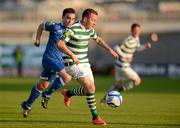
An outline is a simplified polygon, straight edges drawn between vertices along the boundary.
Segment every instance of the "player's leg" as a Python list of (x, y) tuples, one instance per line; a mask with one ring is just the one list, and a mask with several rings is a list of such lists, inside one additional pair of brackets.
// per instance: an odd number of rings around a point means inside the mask
[(84, 93), (86, 96), (86, 100), (92, 116), (92, 120), (93, 124), (98, 125), (106, 125), (105, 121), (100, 118), (97, 111), (96, 106), (95, 91), (95, 87), (94, 80), (92, 80), (93, 75), (92, 77), (92, 75), (87, 75), (89, 76), (81, 77), (79, 78), (78, 81), (83, 87), (84, 89)]
[(115, 85), (117, 84), (112, 84), (105, 94), (104, 95), (102, 99), (101, 98), (100, 103), (106, 103), (106, 96), (108, 92), (113, 91), (117, 89)]
[(121, 73), (122, 79), (118, 81), (117, 79), (116, 84), (116, 89), (117, 87), (119, 91), (126, 91), (131, 89), (134, 88), (134, 84), (135, 86), (139, 86), (141, 82), (141, 80), (139, 76), (133, 69), (129, 67), (130, 68), (126, 68), (122, 70), (121, 69)]
[(58, 75), (54, 80), (52, 84), (48, 90), (47, 89), (44, 93), (43, 91), (42, 98), (42, 102), (41, 100), (42, 106), (42, 107), (46, 109), (47, 107), (48, 101), (52, 93), (56, 91), (58, 89), (62, 87), (72, 79), (72, 78), (66, 71), (64, 67), (64, 64), (61, 62), (53, 60), (53, 63), (52, 60), (50, 65), (47, 66), (52, 69), (56, 72), (58, 72), (57, 75)]
[(29, 113), (29, 112), (31, 109), (32, 104), (33, 104), (40, 95), (44, 89), (46, 89), (50, 83), (46, 80), (41, 79), (39, 82), (32, 87), (31, 92), (27, 100), (22, 103), (21, 105), (23, 109), (23, 113), (24, 117), (27, 117)]
[(58, 75), (53, 82), (49, 89), (42, 94), (46, 97), (50, 97), (52, 93), (56, 91), (58, 89), (62, 87), (72, 79), (72, 77), (67, 73), (65, 69), (62, 69), (58, 74)]
[(113, 91), (117, 89), (115, 85), (117, 84), (112, 84), (105, 94), (104, 95), (102, 99), (101, 98), (100, 103), (104, 103), (102, 104), (106, 103), (106, 96), (108, 92)]
[(26, 117), (28, 116), (29, 112), (31, 109), (31, 107), (35, 100), (38, 98), (42, 91), (38, 88), (38, 84), (35, 84), (32, 88), (29, 96), (27, 100), (25, 101), (23, 101), (22, 105), (21, 103), (21, 107), (23, 108), (23, 116)]
[(83, 68), (80, 67), (79, 70), (75, 70), (78, 71), (82, 71), (81, 73), (77, 73), (83, 75), (78, 77), (78, 81), (83, 87), (82, 91), (77, 92), (76, 90), (79, 89), (80, 91), (80, 88), (76, 88), (71, 90), (66, 91), (66, 96), (69, 97), (76, 95), (86, 95), (87, 104), (88, 104), (90, 111), (92, 116), (93, 124), (98, 125), (106, 125), (106, 124), (98, 115), (96, 108), (95, 90), (94, 80), (92, 72), (90, 68), (90, 67), (89, 63), (88, 65), (82, 65), (86, 68), (81, 67)]
[[(106, 122), (98, 116), (95, 118), (94, 118), (93, 114), (95, 111), (97, 115), (97, 110), (96, 109), (92, 110), (94, 109), (91, 110), (90, 104), (89, 106), (90, 110), (92, 114), (93, 120), (92, 119), (93, 123), (93, 124), (98, 125), (106, 125)], [(91, 68), (89, 66), (88, 72), (87, 70), (88, 74), (89, 78), (90, 76), (90, 82), (91, 80), (94, 87), (94, 94), (95, 92), (94, 78), (93, 75)], [(90, 99), (89, 99), (87, 95), (87, 102), (88, 104)], [(95, 98), (95, 94), (94, 96), (94, 100), (96, 101)], [(96, 107), (96, 103), (95, 104), (95, 109)]]
[[(74, 79), (77, 79), (80, 84), (83, 85), (88, 85), (90, 84), (89, 80), (94, 81), (94, 80), (91, 69), (90, 68), (90, 64), (80, 64), (76, 65), (69, 67), (66, 68), (67, 72), (72, 75)], [(86, 94), (86, 91), (84, 90), (91, 90), (86, 87), (90, 87), (88, 86), (80, 86), (80, 87), (72, 89), (67, 91), (67, 97), (76, 96), (74, 95), (78, 96), (82, 96)], [(96, 89), (94, 88), (93, 88), (94, 90)], [(64, 96), (64, 91), (63, 94)]]
[[(71, 99), (71, 97), (76, 95), (77, 96), (81, 96), (85, 95), (84, 89), (81, 85), (80, 87), (68, 90), (67, 89), (63, 89), (61, 92), (63, 96), (64, 94), (64, 102), (67, 107), (71, 106), (70, 105)], [(88, 75), (85, 71), (84, 66), (83, 68), (82, 64), (77, 64), (79, 65), (74, 65), (66, 67), (67, 72), (72, 75), (74, 79), (79, 79), (81, 77), (82, 79), (86, 79), (83, 77)]]
[(54, 65), (55, 61), (54, 60), (50, 58), (47, 58), (42, 60), (42, 65), (44, 69), (41, 74), (41, 78), (37, 84), (35, 85), (34, 86), (31, 91), (29, 98), (28, 97), (27, 101), (23, 102), (23, 106), (26, 106), (31, 107), (31, 106), (35, 100), (39, 97), (40, 93), (46, 89), (47, 89), (48, 85), (49, 87), (50, 82), (48, 80), (53, 76), (51, 75), (55, 75), (55, 71), (57, 71), (51, 67), (56, 66)]
[[(93, 81), (94, 81), (93, 75), (91, 70), (90, 68), (90, 64), (80, 64), (78, 65), (76, 67), (76, 65), (69, 67), (66, 68), (67, 72), (73, 76), (73, 78), (78, 80), (78, 82), (82, 85), (87, 84), (89, 84), (84, 82), (85, 80), (86, 82), (89, 81), (85, 79), (89, 79)], [(85, 95), (84, 87), (82, 86), (80, 86), (80, 87), (69, 90), (68, 91), (67, 93), (68, 97), (75, 96), (73, 95), (81, 96)]]
[[(115, 67), (115, 84), (111, 85), (111, 87), (109, 88), (107, 92), (116, 90), (121, 91), (126, 91), (132, 89), (134, 86), (135, 84), (136, 86), (140, 85), (141, 81), (140, 77), (138, 75), (133, 69), (129, 67), (125, 68), (120, 68), (116, 66)], [(102, 103), (105, 103), (106, 93), (103, 98), (99, 101)]]
[(100, 103), (106, 103), (106, 96), (108, 92), (112, 91), (117, 90), (117, 84), (121, 84), (122, 82), (121, 78), (120, 80), (121, 76), (121, 75), (119, 71), (120, 68), (116, 66), (115, 67), (115, 83), (111, 85), (107, 91), (104, 95), (102, 99), (101, 98)]
[(31, 92), (27, 100), (22, 103), (22, 107), (24, 111), (23, 113), (24, 117), (27, 117), (31, 108), (32, 105), (40, 95), (42, 91), (44, 91), (49, 86), (50, 82), (50, 79), (51, 81), (53, 77), (51, 77), (55, 75), (55, 73), (54, 72), (47, 70), (43, 70), (41, 74), (39, 82), (32, 87)]

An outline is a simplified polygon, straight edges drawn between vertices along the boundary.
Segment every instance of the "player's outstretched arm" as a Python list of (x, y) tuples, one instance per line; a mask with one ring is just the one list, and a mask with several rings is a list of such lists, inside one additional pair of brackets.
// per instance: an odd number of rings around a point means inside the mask
[(143, 51), (152, 47), (151, 44), (152, 43), (147, 43), (143, 45), (142, 45), (138, 47), (137, 47), (136, 51), (139, 52)]
[(112, 49), (111, 48), (101, 37), (97, 37), (97, 39), (95, 40), (97, 44), (104, 48), (111, 54), (114, 59), (115, 59), (119, 58), (118, 54)]
[(42, 33), (44, 29), (43, 25), (44, 27), (44, 24), (42, 22), (38, 27), (36, 34), (36, 38), (34, 44), (37, 48), (38, 47), (40, 46), (40, 41)]
[(133, 58), (134, 57), (130, 57), (125, 54), (121, 51), (121, 49), (119, 45), (116, 45), (114, 48), (115, 52), (119, 55), (119, 57), (124, 59), (128, 62), (132, 62)]
[(72, 58), (73, 62), (76, 64), (80, 63), (79, 62), (79, 60), (75, 54), (69, 50), (65, 44), (66, 43), (62, 40), (59, 40), (57, 43), (57, 47), (63, 52)]

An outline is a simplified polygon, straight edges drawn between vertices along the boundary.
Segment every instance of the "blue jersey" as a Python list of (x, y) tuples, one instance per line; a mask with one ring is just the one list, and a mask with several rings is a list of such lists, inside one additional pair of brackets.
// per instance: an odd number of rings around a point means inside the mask
[(45, 30), (50, 32), (49, 35), (49, 39), (47, 44), (46, 49), (43, 56), (43, 59), (49, 58), (53, 58), (61, 61), (62, 59), (62, 52), (57, 48), (56, 44), (59, 39), (60, 39), (66, 29), (66, 25), (65, 27), (62, 23), (57, 23), (45, 22), (44, 24), (44, 28)]
[(66, 27), (61, 23), (57, 23), (45, 22), (44, 25), (44, 29), (47, 31), (49, 31), (49, 39), (47, 44), (46, 47), (44, 54), (43, 53), (42, 65), (44, 69), (41, 74), (41, 79), (45, 79), (50, 81), (54, 79), (55, 74), (63, 69), (64, 69), (64, 65), (62, 57), (62, 52), (58, 49), (56, 45), (58, 40), (61, 38), (64, 32), (65, 30), (66, 32)]

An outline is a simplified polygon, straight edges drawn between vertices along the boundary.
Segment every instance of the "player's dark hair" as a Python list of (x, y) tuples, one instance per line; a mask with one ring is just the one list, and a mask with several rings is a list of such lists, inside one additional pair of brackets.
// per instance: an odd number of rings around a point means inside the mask
[(98, 15), (98, 12), (93, 9), (89, 8), (85, 10), (84, 11), (82, 14), (82, 20), (84, 17), (88, 17), (92, 14)]
[(135, 27), (140, 27), (140, 24), (136, 23), (133, 23), (131, 26), (131, 33), (133, 31)]
[(76, 14), (75, 10), (72, 8), (65, 8), (63, 11), (62, 17), (64, 17), (67, 13), (71, 13)]

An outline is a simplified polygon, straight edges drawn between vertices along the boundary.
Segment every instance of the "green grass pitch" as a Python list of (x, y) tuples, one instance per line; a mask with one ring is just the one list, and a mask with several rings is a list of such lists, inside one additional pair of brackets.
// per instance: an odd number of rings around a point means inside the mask
[[(109, 86), (114, 82), (114, 78), (111, 76), (95, 76), (96, 90), (97, 109), (99, 114), (107, 123), (106, 128), (180, 128), (180, 79), (160, 78), (156, 77), (150, 78), (142, 78), (142, 83), (140, 87), (137, 87), (130, 91), (121, 93), (123, 96), (123, 101), (122, 105), (118, 108), (113, 109), (105, 105), (100, 104), (99, 102), (102, 97)], [(32, 86), (37, 80), (37, 78), (6, 78), (2, 77), (0, 80), (0, 128), (88, 128), (101, 127), (99, 126), (94, 126), (91, 122), (91, 116), (90, 112), (86, 103), (85, 97), (73, 97), (71, 105), (69, 108), (66, 108), (63, 103), (63, 98), (59, 90), (53, 94), (50, 100), (48, 105), (48, 109), (44, 110), (40, 105), (41, 97), (33, 104), (32, 109), (28, 118), (22, 118), (22, 110), (19, 104), (28, 97)], [(74, 86), (78, 86), (78, 83), (72, 82), (66, 87), (71, 88)]]

